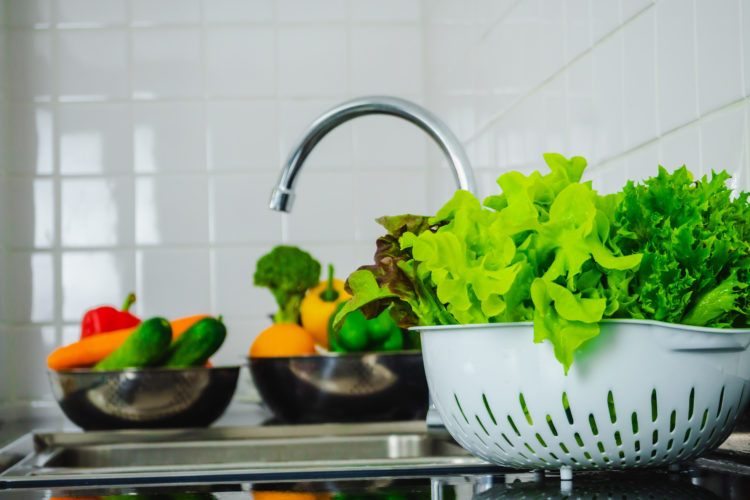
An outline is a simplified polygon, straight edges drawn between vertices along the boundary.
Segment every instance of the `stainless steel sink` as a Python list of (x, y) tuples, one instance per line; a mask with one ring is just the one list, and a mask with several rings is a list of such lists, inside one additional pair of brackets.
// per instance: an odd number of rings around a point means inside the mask
[(37, 487), (41, 485), (115, 484), (226, 481), (247, 481), (398, 476), (446, 473), (499, 472), (499, 468), (470, 455), (443, 430), (428, 428), (423, 421), (370, 424), (332, 424), (254, 427), (221, 427), (205, 429), (158, 431), (126, 431), (51, 433), (38, 432), (27, 435), (0, 452), (1, 461), (16, 463), (0, 474), (0, 488)]

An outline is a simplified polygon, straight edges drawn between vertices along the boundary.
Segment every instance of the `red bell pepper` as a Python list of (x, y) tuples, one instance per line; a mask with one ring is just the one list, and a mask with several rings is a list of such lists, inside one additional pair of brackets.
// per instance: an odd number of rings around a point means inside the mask
[(129, 309), (136, 299), (135, 294), (131, 293), (127, 297), (122, 310), (118, 310), (111, 306), (103, 306), (87, 311), (82, 320), (81, 331), (81, 339), (93, 335), (133, 327), (141, 323), (140, 319), (129, 312)]

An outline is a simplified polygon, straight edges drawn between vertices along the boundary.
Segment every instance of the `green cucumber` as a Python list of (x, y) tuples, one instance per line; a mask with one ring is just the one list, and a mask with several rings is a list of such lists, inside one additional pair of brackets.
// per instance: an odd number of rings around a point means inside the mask
[(155, 366), (165, 357), (170, 345), (172, 334), (170, 323), (165, 318), (155, 317), (142, 322), (126, 340), (109, 355), (94, 366), (93, 370), (118, 370), (126, 368), (136, 368)]
[(209, 358), (219, 349), (226, 337), (226, 328), (220, 318), (207, 317), (200, 320), (193, 325), (175, 340), (170, 345), (166, 356), (162, 363), (165, 367), (183, 367), (204, 365)]

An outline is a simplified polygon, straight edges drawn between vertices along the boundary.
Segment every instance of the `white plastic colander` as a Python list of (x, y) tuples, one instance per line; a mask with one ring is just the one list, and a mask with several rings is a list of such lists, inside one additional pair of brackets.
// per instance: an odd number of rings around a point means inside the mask
[(580, 348), (566, 377), (548, 342), (534, 344), (531, 323), (420, 327), (425, 371), (431, 395), (448, 432), (469, 452), (494, 464), (522, 468), (623, 468), (660, 466), (689, 460), (719, 445), (727, 437), (750, 398), (750, 330), (723, 330), (636, 320), (614, 320), (601, 323), (601, 334)]

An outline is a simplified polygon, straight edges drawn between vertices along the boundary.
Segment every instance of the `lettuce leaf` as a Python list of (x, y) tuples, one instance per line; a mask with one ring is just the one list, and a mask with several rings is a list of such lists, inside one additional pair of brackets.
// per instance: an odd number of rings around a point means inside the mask
[(730, 176), (725, 172), (695, 180), (685, 166), (670, 174), (660, 166), (658, 175), (639, 184), (630, 182), (624, 187), (622, 201), (616, 211), (616, 242), (624, 251), (644, 254), (642, 265), (630, 284), (630, 293), (634, 300), (623, 307), (617, 316), (652, 319), (703, 326), (740, 328), (749, 326), (750, 284), (750, 194), (744, 193), (733, 199), (731, 190), (725, 185)]

